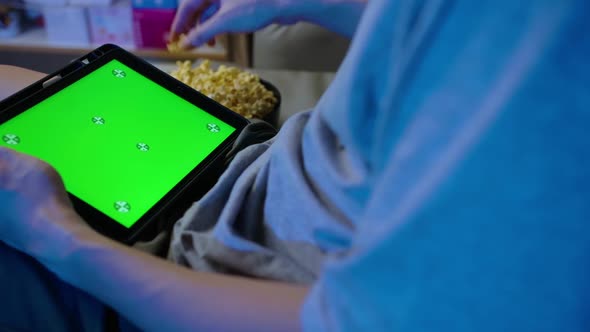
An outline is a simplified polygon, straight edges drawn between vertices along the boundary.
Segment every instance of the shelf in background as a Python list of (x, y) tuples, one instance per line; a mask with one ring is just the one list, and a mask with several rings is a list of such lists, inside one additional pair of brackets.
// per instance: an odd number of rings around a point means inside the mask
[[(74, 55), (86, 53), (100, 45), (57, 44), (49, 41), (43, 28), (36, 28), (24, 32), (14, 37), (4, 39), (0, 39), (0, 52), (19, 52), (42, 53), (62, 55)], [(169, 60), (191, 60), (201, 58), (206, 58), (214, 60), (224, 61), (228, 61), (228, 51), (219, 43), (214, 47), (203, 47), (190, 52), (171, 53), (163, 49), (138, 49), (131, 47), (124, 47), (128, 50), (141, 57), (155, 58)]]

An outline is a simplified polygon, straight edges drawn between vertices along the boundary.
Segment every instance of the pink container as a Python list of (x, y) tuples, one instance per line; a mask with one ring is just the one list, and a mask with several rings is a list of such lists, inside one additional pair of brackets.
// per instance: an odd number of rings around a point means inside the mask
[(138, 48), (154, 48), (161, 49), (166, 48), (166, 38), (169, 33), (171, 25), (175, 15), (176, 9), (139, 9), (133, 8), (133, 23), (135, 39), (135, 43)]

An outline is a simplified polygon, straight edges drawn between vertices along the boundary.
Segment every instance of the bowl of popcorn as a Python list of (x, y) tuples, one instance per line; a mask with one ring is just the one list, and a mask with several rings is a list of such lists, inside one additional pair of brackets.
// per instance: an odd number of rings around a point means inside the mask
[(233, 111), (249, 119), (261, 119), (276, 127), (278, 126), (278, 118), (280, 110), (281, 96), (277, 88), (254, 74), (236, 67), (221, 65), (216, 69), (212, 68), (211, 64), (207, 59), (196, 66), (190, 61), (178, 61), (176, 70), (170, 72), (172, 76)]

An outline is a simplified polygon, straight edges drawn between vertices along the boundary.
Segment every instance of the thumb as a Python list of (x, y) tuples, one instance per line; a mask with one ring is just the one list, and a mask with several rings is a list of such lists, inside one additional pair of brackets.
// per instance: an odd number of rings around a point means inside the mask
[(0, 165), (5, 164), (6, 164), (12, 161), (18, 153), (15, 151), (11, 149), (6, 147), (0, 146)]
[(22, 160), (30, 157), (20, 153), (8, 148), (0, 146), (0, 188), (6, 189), (14, 187), (14, 178), (21, 175), (26, 169), (26, 167), (22, 165)]

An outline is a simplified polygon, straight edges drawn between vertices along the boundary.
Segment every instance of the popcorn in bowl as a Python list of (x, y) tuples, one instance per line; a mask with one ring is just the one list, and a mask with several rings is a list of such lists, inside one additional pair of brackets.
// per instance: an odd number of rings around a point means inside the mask
[(278, 101), (275, 95), (262, 84), (259, 77), (254, 74), (244, 71), (238, 68), (221, 65), (217, 70), (213, 70), (209, 61), (204, 59), (198, 66), (194, 67), (192, 61), (177, 61), (178, 68), (171, 73), (172, 76), (195, 89), (228, 108), (238, 113), (247, 118), (263, 118), (273, 111)]

